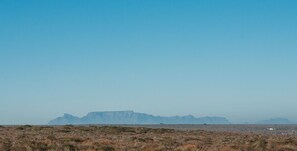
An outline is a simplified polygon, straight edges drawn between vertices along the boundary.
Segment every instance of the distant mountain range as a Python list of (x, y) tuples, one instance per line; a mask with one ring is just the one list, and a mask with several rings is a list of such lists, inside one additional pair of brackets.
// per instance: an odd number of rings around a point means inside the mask
[(167, 124), (230, 124), (230, 123), (226, 118), (222, 117), (200, 117), (198, 118), (191, 115), (183, 116), (176, 116), (168, 117), (156, 116), (148, 114), (143, 113), (139, 113), (132, 111), (106, 111), (102, 112), (91, 112), (87, 114), (87, 115), (80, 118), (69, 114), (64, 114), (64, 116), (56, 118), (57, 119), (52, 120), (47, 124), (51, 125), (80, 124), (158, 124), (162, 123)]
[(257, 124), (297, 124), (285, 118), (272, 118), (274, 119), (263, 120), (256, 123)]

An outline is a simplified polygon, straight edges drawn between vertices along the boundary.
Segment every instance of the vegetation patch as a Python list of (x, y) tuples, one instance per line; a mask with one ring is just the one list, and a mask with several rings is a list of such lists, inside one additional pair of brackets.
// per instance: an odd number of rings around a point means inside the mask
[(111, 126), (71, 126), (73, 125), (48, 127), (23, 125), (18, 127), (12, 126), (6, 126), (5, 129), (0, 131), (0, 151), (48, 151), (52, 150), (73, 151), (90, 151), (94, 150), (103, 151), (126, 150), (132, 151), (145, 150), (149, 151), (174, 150), (178, 151), (195, 150), (210, 150), (235, 151), (239, 150), (246, 151), (293, 151), (297, 150), (297, 135), (262, 135), (251, 133), (212, 132), (198, 130), (188, 131), (182, 131), (170, 129), (158, 128), (129, 127)]

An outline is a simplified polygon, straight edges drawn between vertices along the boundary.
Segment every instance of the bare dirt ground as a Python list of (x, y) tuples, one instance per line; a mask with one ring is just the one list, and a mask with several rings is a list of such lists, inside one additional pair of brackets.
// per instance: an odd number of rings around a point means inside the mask
[(297, 151), (297, 136), (295, 133), (297, 126), (293, 126), (263, 125), (259, 126), (255, 125), (132, 125), (110, 126), (95, 125), (83, 126), (74, 126), (70, 125), (64, 126), (36, 126), (25, 125), (21, 126), (0, 126), (0, 151), (45, 151), (49, 150), (54, 151), (93, 151), (97, 150), (110, 151), (116, 150), (125, 151), (152, 151), (156, 150), (163, 151), (169, 151), (173, 150), (184, 151), (200, 150), (221, 151), (261, 151), (265, 150), (272, 151)]

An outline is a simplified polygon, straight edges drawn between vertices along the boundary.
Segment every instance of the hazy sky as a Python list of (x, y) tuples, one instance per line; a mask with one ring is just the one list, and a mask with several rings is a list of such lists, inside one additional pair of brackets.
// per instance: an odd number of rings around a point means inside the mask
[(161, 0), (45, 0), (0, 0), (0, 124), (45, 124), (49, 120), (66, 113), (82, 116), (91, 111), (122, 110), (132, 110), (157, 115), (167, 116), (176, 115), (213, 116), (225, 116), (233, 123), (244, 122), (251, 122), (266, 118), (285, 117), (297, 122), (297, 0), (247, 0), (243, 1), (225, 0), (194, 0), (178, 1)]

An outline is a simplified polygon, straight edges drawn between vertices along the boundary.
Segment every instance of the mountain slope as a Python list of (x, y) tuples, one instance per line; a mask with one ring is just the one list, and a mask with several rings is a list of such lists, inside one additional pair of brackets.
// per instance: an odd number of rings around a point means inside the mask
[(58, 123), (71, 124), (79, 124), (80, 122), (80, 118), (78, 117), (73, 116), (69, 114), (66, 114), (66, 113), (62, 116), (64, 117), (59, 117), (55, 119), (50, 121), (48, 124), (51, 125), (61, 125)]

